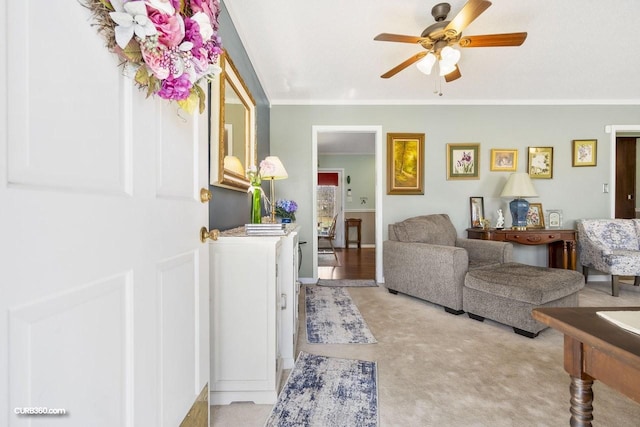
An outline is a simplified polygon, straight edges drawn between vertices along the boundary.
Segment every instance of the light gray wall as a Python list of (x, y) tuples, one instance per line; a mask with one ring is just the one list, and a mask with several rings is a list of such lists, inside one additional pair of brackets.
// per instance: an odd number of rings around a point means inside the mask
[[(416, 196), (388, 195), (383, 191), (383, 234), (387, 237), (387, 225), (412, 216), (430, 213), (448, 213), (461, 237), (469, 225), (469, 196), (484, 196), (485, 212), (494, 225), (498, 208), (505, 210), (507, 226), (511, 223), (507, 200), (500, 199), (499, 195), (509, 174), (505, 172), (489, 172), (490, 148), (514, 148), (518, 150), (518, 171), (526, 171), (528, 146), (554, 147), (553, 180), (533, 180), (540, 197), (529, 201), (542, 203), (544, 209), (563, 209), (565, 228), (573, 228), (575, 220), (581, 218), (610, 217), (609, 194), (602, 193), (602, 184), (610, 181), (610, 135), (605, 133), (605, 124), (637, 124), (640, 120), (640, 106), (351, 106), (273, 106), (271, 110), (271, 151), (282, 159), (289, 174), (289, 179), (277, 182), (279, 195), (296, 200), (300, 206), (297, 222), (301, 225), (301, 240), (309, 241), (312, 235), (312, 162), (311, 146), (313, 125), (359, 125), (382, 126), (384, 142), (387, 133), (425, 132), (425, 194)], [(480, 180), (446, 180), (446, 143), (461, 143), (480, 143)], [(572, 139), (598, 139), (597, 167), (575, 167), (571, 166)], [(545, 248), (517, 246), (516, 260), (537, 265), (546, 265)], [(302, 277), (312, 277), (311, 245), (304, 245)]]
[[(345, 210), (375, 210), (375, 156), (371, 155), (357, 155), (322, 155), (318, 156), (318, 168), (344, 168), (343, 184), (345, 191)], [(346, 195), (349, 188), (352, 192), (352, 201), (348, 200)], [(367, 199), (365, 204), (361, 204), (361, 196)], [(351, 176), (351, 181), (348, 185), (346, 181), (347, 176)]]
[[(228, 53), (251, 94), (256, 102), (256, 121), (257, 127), (256, 131), (258, 151), (258, 162), (269, 154), (270, 116), (270, 107), (269, 102), (249, 58), (232, 22), (225, 5), (221, 2), (221, 12), (219, 18), (219, 34), (222, 39), (223, 47)], [(209, 207), (209, 228), (227, 229), (242, 225), (249, 222), (250, 207), (247, 193), (214, 186), (210, 186), (213, 197)], [(263, 185), (264, 190), (268, 192), (268, 187)], [(207, 99), (212, 102), (210, 95)]]

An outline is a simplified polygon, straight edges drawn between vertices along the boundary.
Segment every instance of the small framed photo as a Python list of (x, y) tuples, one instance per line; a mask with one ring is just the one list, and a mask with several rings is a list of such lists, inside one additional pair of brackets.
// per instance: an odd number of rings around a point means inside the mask
[(544, 215), (541, 203), (530, 203), (529, 208), (527, 215), (527, 228), (536, 229), (545, 229)]
[(557, 229), (562, 228), (563, 224), (563, 219), (562, 210), (557, 210), (553, 209), (555, 210), (547, 210), (547, 216), (546, 214), (547, 220), (547, 227), (549, 228), (553, 228)]
[(479, 179), (480, 160), (479, 155), (480, 143), (449, 143), (447, 146), (447, 180), (466, 179)]
[(490, 171), (510, 171), (515, 172), (517, 169), (517, 149), (491, 149), (491, 154)]
[(591, 140), (572, 140), (573, 148), (572, 165), (573, 167), (592, 166), (596, 166), (597, 162), (597, 142), (596, 138)]
[(387, 156), (388, 160), (387, 169), (387, 194), (408, 195), (420, 195), (424, 194), (424, 148), (425, 134), (421, 133), (387, 133)]
[(553, 147), (528, 147), (528, 170), (529, 174), (532, 179), (551, 179), (553, 174)]
[(483, 197), (470, 197), (470, 208), (471, 228), (483, 228), (484, 212), (484, 206)]

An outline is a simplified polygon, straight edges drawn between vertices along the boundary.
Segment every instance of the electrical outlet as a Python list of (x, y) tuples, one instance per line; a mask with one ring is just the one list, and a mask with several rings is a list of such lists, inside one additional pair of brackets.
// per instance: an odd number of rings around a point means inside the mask
[(368, 197), (360, 197), (360, 203), (362, 204), (366, 204), (368, 200)]
[(603, 193), (609, 193), (609, 185), (608, 183), (604, 183), (602, 189)]

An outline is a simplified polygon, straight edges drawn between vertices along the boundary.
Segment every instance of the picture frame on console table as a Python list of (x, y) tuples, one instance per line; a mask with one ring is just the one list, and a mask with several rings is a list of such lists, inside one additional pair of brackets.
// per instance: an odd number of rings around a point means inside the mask
[(546, 211), (547, 215), (546, 216), (547, 228), (552, 229), (561, 229), (563, 225), (563, 217), (562, 210), (555, 209), (551, 209)]
[(596, 166), (597, 162), (597, 139), (592, 139), (590, 140), (573, 140), (572, 143), (573, 147), (572, 148), (573, 153), (572, 160), (572, 167)]
[(387, 133), (387, 194), (392, 195), (424, 195), (424, 148), (425, 134), (421, 133)]
[(544, 229), (545, 227), (544, 216), (544, 212), (542, 208), (542, 203), (529, 203), (529, 209), (527, 215), (527, 229)]
[(553, 147), (528, 147), (528, 172), (531, 179), (551, 179), (553, 176)]
[(484, 212), (484, 204), (483, 197), (470, 197), (470, 210), (471, 228), (483, 228)]
[(480, 161), (480, 143), (447, 143), (447, 180), (475, 179), (479, 179)]

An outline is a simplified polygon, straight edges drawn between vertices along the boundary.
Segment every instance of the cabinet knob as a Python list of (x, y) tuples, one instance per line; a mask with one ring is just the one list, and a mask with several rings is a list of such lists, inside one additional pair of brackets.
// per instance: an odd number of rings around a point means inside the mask
[(210, 239), (215, 241), (218, 239), (219, 235), (219, 230), (215, 229), (214, 229), (210, 231), (205, 227), (200, 228), (200, 239), (202, 243), (205, 243), (207, 239)]

